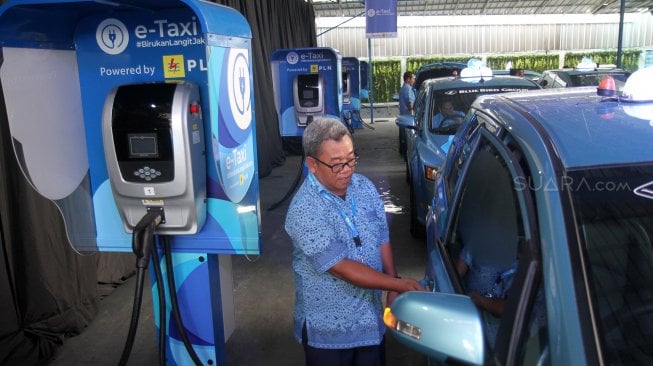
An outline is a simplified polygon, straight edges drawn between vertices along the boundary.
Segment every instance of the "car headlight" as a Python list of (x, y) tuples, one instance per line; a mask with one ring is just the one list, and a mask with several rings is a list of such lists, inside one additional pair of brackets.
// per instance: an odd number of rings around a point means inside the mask
[(432, 167), (424, 164), (425, 178), (432, 181), (435, 181), (437, 175), (438, 169), (437, 167)]

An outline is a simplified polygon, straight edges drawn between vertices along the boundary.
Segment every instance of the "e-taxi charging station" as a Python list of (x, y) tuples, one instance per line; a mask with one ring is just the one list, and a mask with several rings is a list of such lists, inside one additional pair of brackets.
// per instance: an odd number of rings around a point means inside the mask
[(281, 136), (302, 136), (304, 128), (315, 119), (324, 116), (341, 120), (342, 108), (342, 91), (341, 56), (337, 50), (330, 48), (301, 48), (297, 49), (279, 49), (272, 53), (270, 60), (272, 75), (275, 105), (278, 115)]
[(360, 101), (360, 63), (358, 59), (354, 57), (342, 57), (342, 63), (343, 103), (343, 115), (350, 120), (353, 128), (361, 128), (363, 127), (359, 118), (354, 117), (356, 116), (360, 117), (361, 102)]
[[(25, 1), (15, 0), (0, 6), (0, 78), (16, 159), (28, 182), (43, 196), (53, 201), (60, 209), (72, 247), (79, 252), (111, 251), (136, 253), (139, 275), (153, 256), (152, 288), (160, 350), (168, 364), (225, 364), (225, 342), (235, 327), (229, 254), (260, 254), (260, 220), (251, 54), (251, 30), (241, 14), (230, 8), (199, 0), (64, 1), (58, 0)], [(135, 328), (130, 328), (121, 363), (128, 357)], [(172, 291), (162, 293), (166, 284)]]

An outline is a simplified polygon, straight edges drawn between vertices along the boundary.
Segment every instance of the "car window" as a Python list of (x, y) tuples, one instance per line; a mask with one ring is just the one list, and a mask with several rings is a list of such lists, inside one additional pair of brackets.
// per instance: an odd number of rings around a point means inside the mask
[(653, 359), (653, 191), (653, 165), (643, 166), (599, 168), (568, 172), (566, 187), (571, 194), (580, 241), (585, 251), (588, 282), (593, 304), (594, 316), (598, 323), (599, 335), (607, 364), (651, 364)]
[(536, 244), (528, 226), (535, 222), (533, 206), (530, 211), (524, 208), (532, 205), (529, 192), (517, 192), (516, 182), (521, 171), (519, 156), (507, 150), (491, 132), (479, 126), (477, 142), (468, 144), (473, 149), (468, 156), (458, 188), (459, 193), (453, 203), (452, 218), (445, 241), (447, 255), (454, 263), (449, 267), (456, 269), (452, 276), (457, 276), (465, 294), (469, 295), (477, 306), (483, 311), (484, 333), (487, 343), (504, 357), (510, 352), (515, 357), (541, 357), (545, 352), (546, 342), (546, 321), (544, 292), (537, 289), (541, 282), (541, 277), (528, 272), (534, 270), (541, 271), (538, 252), (531, 250)]
[(426, 91), (422, 88), (418, 93), (416, 98), (414, 111), (415, 109), (415, 120), (418, 127), (420, 126), (425, 112), (425, 108), (426, 96), (427, 95)]
[[(467, 113), (476, 97), (483, 93), (460, 93), (456, 90), (434, 90), (431, 94), (431, 101), (428, 122), (429, 120), (429, 129), (432, 130), (441, 127), (441, 122), (447, 118), (452, 121), (456, 118), (464, 117)], [(442, 109), (447, 109), (447, 112), (442, 111)]]
[(571, 82), (571, 86), (597, 86), (603, 77), (607, 75), (611, 76), (615, 81), (625, 82), (628, 76), (623, 73), (607, 73), (600, 73), (582, 74), (570, 75)]
[(467, 124), (462, 128), (458, 132), (452, 143), (452, 147), (450, 150), (452, 155), (443, 168), (447, 180), (446, 184), (447, 188), (447, 196), (450, 198), (461, 175), (463, 165), (470, 154), (474, 144), (473, 137), (478, 128), (477, 117), (473, 115)]

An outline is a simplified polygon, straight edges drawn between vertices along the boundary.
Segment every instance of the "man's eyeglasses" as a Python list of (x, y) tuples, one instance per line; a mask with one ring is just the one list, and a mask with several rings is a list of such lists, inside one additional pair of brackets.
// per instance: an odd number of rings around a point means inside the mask
[(344, 168), (346, 166), (353, 170), (356, 165), (359, 158), (359, 156), (355, 156), (354, 158), (347, 161), (348, 162), (333, 164), (334, 165), (328, 164), (313, 156), (311, 157), (316, 160), (318, 162), (330, 168), (334, 174), (341, 172)]

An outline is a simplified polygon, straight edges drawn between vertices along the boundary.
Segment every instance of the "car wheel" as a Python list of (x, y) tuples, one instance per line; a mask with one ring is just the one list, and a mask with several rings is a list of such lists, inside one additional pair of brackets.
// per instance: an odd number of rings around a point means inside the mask
[(425, 238), (425, 227), (418, 221), (417, 216), (417, 204), (413, 186), (411, 183), (410, 188), (410, 231), (411, 235), (415, 238), (421, 239)]

